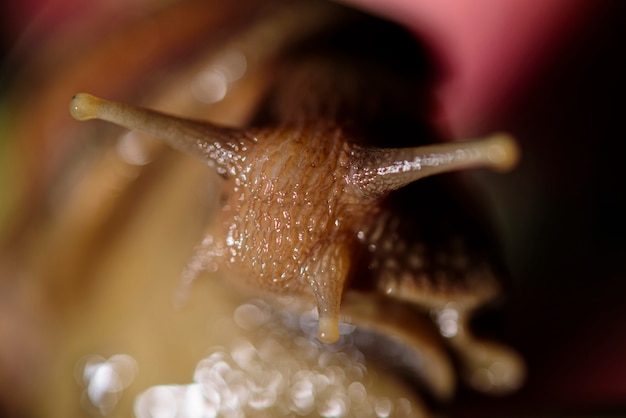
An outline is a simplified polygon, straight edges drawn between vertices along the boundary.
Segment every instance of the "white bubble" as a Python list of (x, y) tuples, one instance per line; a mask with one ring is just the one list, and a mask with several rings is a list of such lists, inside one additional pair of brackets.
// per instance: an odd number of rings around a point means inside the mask
[(176, 390), (172, 387), (168, 386), (156, 386), (149, 389), (138, 396), (135, 402), (135, 407), (134, 412), (138, 418), (175, 418), (178, 413), (178, 402)]
[(254, 304), (248, 303), (240, 305), (235, 311), (234, 316), (235, 323), (241, 328), (249, 331), (257, 329), (266, 323), (269, 319), (269, 313)]

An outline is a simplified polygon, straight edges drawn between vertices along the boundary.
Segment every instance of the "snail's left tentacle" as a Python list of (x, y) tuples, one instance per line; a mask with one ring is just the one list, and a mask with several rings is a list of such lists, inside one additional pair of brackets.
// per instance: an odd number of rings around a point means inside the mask
[(70, 113), (75, 119), (80, 120), (100, 119), (134, 130), (142, 131), (164, 141), (177, 150), (196, 156), (217, 169), (220, 174), (234, 173), (238, 166), (237, 162), (255, 142), (254, 138), (249, 138), (245, 131), (213, 124), (208, 122), (184, 119), (148, 109), (110, 101), (96, 97), (86, 93), (78, 93), (72, 99), (70, 105)]

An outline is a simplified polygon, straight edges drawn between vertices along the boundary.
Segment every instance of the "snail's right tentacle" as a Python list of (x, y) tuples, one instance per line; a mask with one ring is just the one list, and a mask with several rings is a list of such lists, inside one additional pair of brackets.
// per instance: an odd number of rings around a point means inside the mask
[(372, 196), (379, 196), (400, 188), (422, 178), (437, 174), (464, 169), (485, 167), (498, 171), (507, 171), (513, 169), (520, 157), (519, 147), (512, 136), (502, 133), (497, 133), (487, 137), (473, 140), (450, 142), (412, 148), (390, 149), (356, 149), (353, 153), (353, 158), (357, 161), (353, 166), (358, 167), (352, 174), (350, 182), (366, 194)]

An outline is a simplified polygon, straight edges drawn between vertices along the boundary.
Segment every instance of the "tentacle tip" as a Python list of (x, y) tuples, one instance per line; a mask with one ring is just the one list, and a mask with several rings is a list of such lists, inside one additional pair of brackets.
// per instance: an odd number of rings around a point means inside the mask
[(86, 93), (76, 93), (73, 97), (70, 103), (69, 109), (72, 117), (77, 120), (82, 121), (97, 118), (98, 116), (98, 109), (101, 99)]
[(481, 369), (475, 370), (473, 374), (469, 376), (469, 383), (474, 389), (497, 396), (507, 395), (521, 388), (525, 382), (526, 376), (526, 370), (523, 360), (516, 358), (506, 358), (501, 361), (497, 361), (486, 367)]
[(323, 343), (331, 344), (339, 340), (340, 335), (339, 330), (339, 319), (334, 317), (326, 318), (323, 317), (319, 319), (318, 338)]
[(517, 142), (513, 136), (507, 133), (496, 133), (490, 137), (489, 141), (488, 156), (494, 170), (501, 172), (506, 172), (511, 170), (516, 167), (521, 157), (521, 151)]

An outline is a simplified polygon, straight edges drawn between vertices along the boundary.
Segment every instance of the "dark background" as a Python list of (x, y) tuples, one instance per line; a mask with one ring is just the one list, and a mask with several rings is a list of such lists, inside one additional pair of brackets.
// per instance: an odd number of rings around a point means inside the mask
[(601, 14), (553, 57), (553, 63), (532, 83), (524, 96), (516, 99), (502, 117), (501, 124), (516, 135), (523, 146), (524, 158), (520, 168), (505, 179), (490, 177), (504, 211), (508, 254), (514, 282), (514, 288), (505, 311), (502, 329), (513, 346), (518, 347), (528, 361), (529, 375), (526, 387), (511, 398), (484, 404), (482, 398), (466, 394), (456, 409), (461, 416), (483, 416), (488, 412), (496, 416), (510, 416), (511, 406), (520, 415), (611, 416), (626, 416), (626, 161), (625, 78), (626, 2), (606, 1)]

